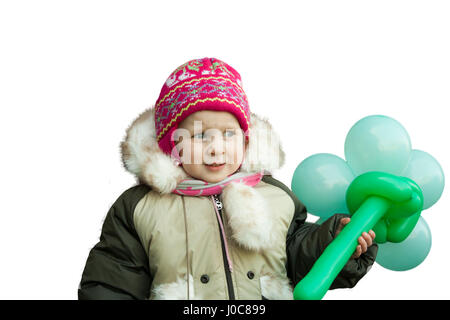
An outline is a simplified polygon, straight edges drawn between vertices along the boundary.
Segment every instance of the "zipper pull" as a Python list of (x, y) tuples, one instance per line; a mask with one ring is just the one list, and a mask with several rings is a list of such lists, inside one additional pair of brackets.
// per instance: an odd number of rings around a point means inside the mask
[(223, 206), (221, 201), (219, 199), (217, 195), (213, 195), (215, 203), (216, 203), (216, 206), (218, 210), (221, 210)]

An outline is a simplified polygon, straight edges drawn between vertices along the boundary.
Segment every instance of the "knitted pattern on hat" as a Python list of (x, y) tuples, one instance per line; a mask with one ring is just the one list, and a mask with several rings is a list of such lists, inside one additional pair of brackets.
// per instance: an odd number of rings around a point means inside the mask
[(232, 113), (239, 122), (241, 128), (246, 134), (250, 121), (250, 112), (247, 97), (242, 87), (241, 78), (237, 71), (224, 62), (214, 58), (204, 58), (192, 60), (182, 65), (172, 72), (162, 88), (155, 105), (155, 125), (157, 142), (164, 153), (170, 154), (174, 148), (173, 135), (179, 123), (192, 113), (202, 110), (226, 111)]

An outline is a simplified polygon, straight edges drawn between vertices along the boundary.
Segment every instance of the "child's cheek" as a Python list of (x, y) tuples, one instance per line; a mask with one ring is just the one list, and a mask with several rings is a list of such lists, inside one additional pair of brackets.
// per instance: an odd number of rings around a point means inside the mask
[(227, 163), (236, 165), (241, 163), (243, 159), (243, 145), (240, 140), (235, 139), (231, 139), (233, 140), (228, 141), (226, 147), (227, 159)]
[(193, 143), (191, 149), (191, 163), (194, 164), (203, 164), (204, 160), (204, 156), (203, 145), (202, 143)]

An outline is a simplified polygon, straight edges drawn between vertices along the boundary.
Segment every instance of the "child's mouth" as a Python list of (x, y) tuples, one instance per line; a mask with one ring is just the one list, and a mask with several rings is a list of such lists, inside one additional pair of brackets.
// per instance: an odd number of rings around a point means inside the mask
[(224, 166), (225, 165), (224, 163), (220, 164), (216, 163), (214, 163), (209, 165), (207, 164), (204, 165), (210, 170), (215, 171), (221, 170)]

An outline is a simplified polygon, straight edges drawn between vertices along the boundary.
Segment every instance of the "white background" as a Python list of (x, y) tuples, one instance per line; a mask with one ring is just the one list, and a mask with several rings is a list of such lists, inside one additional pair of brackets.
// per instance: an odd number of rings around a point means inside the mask
[[(449, 127), (450, 89), (450, 4), (446, 1), (179, 1), (89, 1), (1, 1), (0, 6), (0, 121), (1, 152), (0, 177), (0, 299), (77, 299), (77, 289), (88, 253), (98, 240), (103, 220), (110, 206), (121, 193), (135, 183), (134, 178), (122, 168), (118, 147), (129, 124), (144, 110), (154, 104), (164, 81), (177, 66), (193, 58), (216, 57), (230, 64), (241, 73), (252, 111), (269, 119), (282, 138), (287, 157), (286, 165), (273, 175), (289, 186), (294, 169), (306, 157), (319, 152), (333, 153), (342, 157), (345, 135), (356, 121), (370, 114), (382, 114), (395, 118), (409, 131), (413, 148), (427, 151), (438, 160), (446, 173), (450, 175)], [(450, 218), (448, 193), (445, 189), (441, 200), (423, 214), (432, 231), (434, 244), (428, 257), (418, 268), (405, 272), (388, 271), (377, 265), (352, 289), (330, 291), (324, 299), (450, 299), (448, 229)]]

